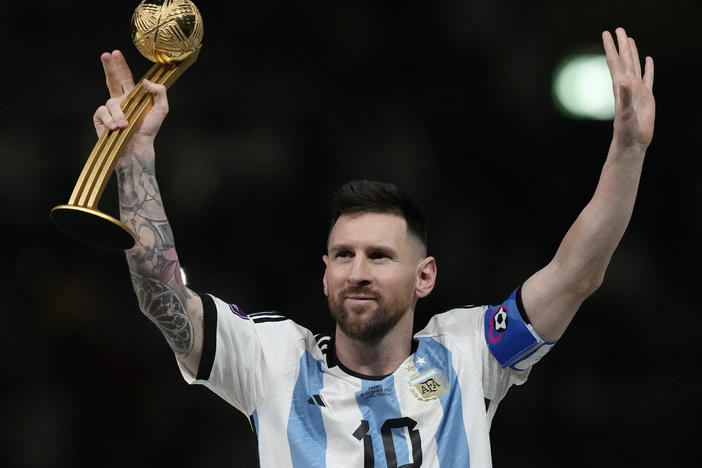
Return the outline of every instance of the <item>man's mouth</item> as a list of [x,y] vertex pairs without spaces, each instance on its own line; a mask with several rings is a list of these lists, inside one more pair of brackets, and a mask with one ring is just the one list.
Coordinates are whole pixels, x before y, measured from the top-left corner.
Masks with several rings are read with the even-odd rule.
[[349,295],[345,297],[345,299],[347,303],[356,304],[360,305],[361,304],[367,304],[371,302],[376,301],[376,298],[372,296],[358,295]]

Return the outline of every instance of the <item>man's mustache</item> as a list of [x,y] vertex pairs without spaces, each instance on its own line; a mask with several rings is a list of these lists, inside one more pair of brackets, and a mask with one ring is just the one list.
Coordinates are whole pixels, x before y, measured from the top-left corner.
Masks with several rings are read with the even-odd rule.
[[354,296],[367,297],[375,299],[380,299],[380,294],[371,287],[365,286],[351,286],[353,287],[348,287],[342,290],[340,296],[343,297]]

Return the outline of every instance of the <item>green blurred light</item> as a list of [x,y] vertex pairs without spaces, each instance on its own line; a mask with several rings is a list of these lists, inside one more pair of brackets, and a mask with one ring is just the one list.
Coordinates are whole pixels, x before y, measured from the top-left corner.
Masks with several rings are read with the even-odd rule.
[[565,58],[556,68],[553,81],[553,92],[554,100],[559,110],[569,117],[581,119],[609,120],[614,117],[614,101],[611,78],[604,55],[574,55]]

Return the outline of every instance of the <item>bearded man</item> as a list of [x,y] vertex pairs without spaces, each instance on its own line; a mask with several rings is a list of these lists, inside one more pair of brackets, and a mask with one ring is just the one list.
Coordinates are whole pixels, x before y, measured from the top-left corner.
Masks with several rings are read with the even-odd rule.
[[[269,312],[246,314],[238,307],[209,295],[198,295],[187,288],[180,277],[173,236],[162,205],[154,170],[154,138],[169,108],[164,87],[144,81],[143,85],[153,95],[154,107],[131,140],[117,166],[121,219],[137,234],[136,246],[126,253],[140,309],[160,328],[174,352],[186,382],[204,384],[250,418],[258,440],[261,467],[491,467],[489,428],[496,409],[511,385],[524,383],[532,366],[550,349],[565,330],[582,302],[601,285],[606,267],[631,217],[645,153],[653,134],[655,107],[653,95],[653,60],[647,56],[643,74],[635,42],[620,28],[616,30],[618,50],[609,32],[603,32],[603,42],[613,82],[616,107],[613,139],[594,195],[565,236],[552,261],[530,277],[500,304],[456,309],[435,315],[422,331],[412,336],[415,303],[433,290],[437,275],[437,261],[427,253],[427,227],[419,207],[394,185],[361,180],[346,184],[336,193],[322,284],[337,326],[333,335],[316,335],[282,315]],[[135,84],[122,54],[117,51],[102,56],[111,98],[95,112],[94,122],[98,133],[128,125],[119,104]]]

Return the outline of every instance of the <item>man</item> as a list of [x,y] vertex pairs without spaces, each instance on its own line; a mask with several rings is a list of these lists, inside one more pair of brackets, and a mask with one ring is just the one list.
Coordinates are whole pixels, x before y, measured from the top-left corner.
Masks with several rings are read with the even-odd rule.
[[[169,109],[164,88],[145,81],[144,86],[154,97],[154,107],[132,139],[117,165],[121,218],[137,235],[137,245],[126,253],[140,308],[161,330],[175,354],[186,381],[202,383],[250,417],[259,440],[259,455],[262,467],[420,467],[491,466],[488,430],[496,409],[510,385],[524,383],[531,368],[560,337],[583,301],[600,286],[606,267],[630,219],[646,150],[652,138],[655,112],[652,59],[647,56],[643,75],[635,42],[620,27],[616,30],[618,51],[610,32],[603,32],[603,42],[612,79],[616,105],[613,140],[594,195],[565,236],[552,261],[529,278],[499,306],[455,309],[433,317],[425,329],[412,337],[413,314],[417,300],[431,293],[438,273],[435,259],[426,253],[426,225],[418,207],[393,185],[362,180],[343,186],[335,197],[332,227],[329,233],[323,287],[337,325],[334,336],[316,336],[278,313],[245,314],[241,309],[211,296],[194,294],[182,282],[172,233],[164,212],[154,173],[154,138]],[[118,51],[101,55],[111,98],[93,116],[97,132],[127,126],[119,103],[135,85],[123,56]]]

